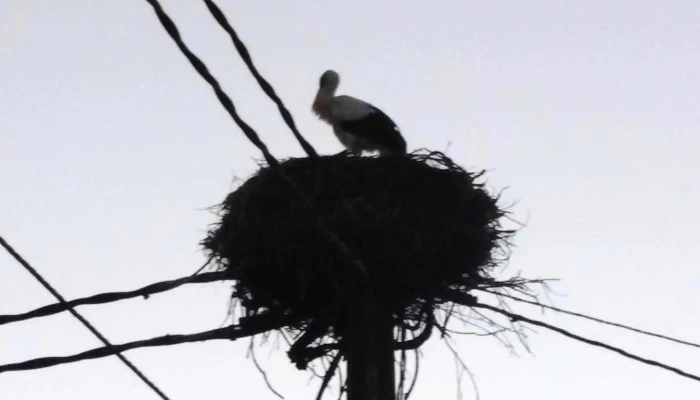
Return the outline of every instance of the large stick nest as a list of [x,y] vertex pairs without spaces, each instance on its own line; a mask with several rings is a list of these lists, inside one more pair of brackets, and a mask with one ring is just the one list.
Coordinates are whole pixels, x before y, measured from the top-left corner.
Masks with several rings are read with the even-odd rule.
[[202,243],[222,268],[236,268],[238,272],[234,295],[250,314],[271,311],[294,316],[287,326],[302,329],[315,319],[324,319],[329,332],[338,336],[345,303],[353,286],[347,284],[348,270],[339,253],[299,199],[299,191],[307,197],[330,231],[336,234],[365,267],[382,302],[399,319],[412,324],[423,322],[425,305],[441,304],[445,291],[457,289],[463,292],[490,280],[489,274],[496,264],[495,251],[502,248],[512,232],[501,228],[500,220],[505,214],[481,183],[475,181],[482,175],[467,172],[441,153],[423,151],[403,157],[360,157],[344,155],[325,156],[318,159],[298,158],[282,162],[280,167],[288,182],[269,167],[262,167],[256,174],[227,197],[221,206],[221,219]]

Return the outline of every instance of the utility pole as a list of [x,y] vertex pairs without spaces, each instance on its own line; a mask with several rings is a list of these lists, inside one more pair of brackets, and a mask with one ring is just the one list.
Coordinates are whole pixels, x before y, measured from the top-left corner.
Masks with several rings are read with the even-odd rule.
[[347,367],[347,400],[395,400],[395,393],[394,326],[393,315],[384,304],[373,285],[364,283],[352,295],[349,309],[346,335],[345,340]]

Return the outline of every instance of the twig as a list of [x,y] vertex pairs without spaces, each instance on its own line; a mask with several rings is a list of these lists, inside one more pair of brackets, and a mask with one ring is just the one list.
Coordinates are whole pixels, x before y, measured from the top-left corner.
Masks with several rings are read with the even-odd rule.
[[342,357],[342,351],[339,350],[333,358],[331,363],[324,376],[322,384],[317,395],[316,400],[321,400],[323,395],[336,371],[338,368],[340,361]]
[[308,347],[299,350],[295,353],[291,353],[291,349],[288,354],[290,359],[300,371],[307,368],[309,363],[318,358],[328,355],[329,352],[340,349],[340,343],[324,343],[316,346]]
[[[460,366],[461,366],[464,371],[466,371],[469,376],[476,396],[476,400],[480,400],[480,394],[478,388],[478,386],[476,382],[475,377],[464,361],[461,358],[459,354],[456,350],[451,344],[449,338],[446,338],[444,341],[449,350],[451,351],[455,359],[455,362]],[[457,384],[460,394],[461,398],[461,383],[459,377]]]
[[[510,319],[509,323],[511,327],[517,334],[516,336],[521,344],[526,350],[528,353],[533,354],[532,350],[527,343],[527,335],[525,332],[526,327],[524,327],[521,325],[516,326],[515,320]],[[509,305],[505,303],[502,299],[499,298],[499,304],[505,312],[506,311],[510,312],[512,311]]]
[[[406,350],[400,351],[399,372],[399,379],[396,396],[396,400],[400,400],[404,397],[405,387],[406,371],[407,363]],[[397,340],[402,342],[406,340],[407,331],[406,328],[399,328],[398,331]]]
[[310,361],[325,354],[325,351],[318,353],[314,356],[308,353],[308,347],[316,340],[324,336],[328,327],[320,321],[316,320],[313,320],[306,329],[295,341],[291,346],[288,352],[288,356],[298,369],[302,370],[306,369]]
[[424,329],[419,335],[414,336],[414,338],[399,342],[394,342],[394,350],[414,350],[418,348],[424,344],[431,336],[434,325],[434,318],[431,312],[427,316]]
[[453,313],[453,311],[456,305],[456,303],[452,303],[450,306],[450,310],[446,312],[445,317],[444,323],[443,323],[441,331],[441,338],[444,338],[447,333],[447,327],[449,320]]
[[203,271],[206,267],[208,267],[210,263],[214,260],[214,256],[209,256],[211,257],[208,257],[204,264],[196,271],[191,275],[197,275]]
[[[340,400],[341,399],[343,394],[346,389],[346,385],[347,381],[345,377],[344,379],[343,373],[343,369],[342,368],[338,368],[338,383],[339,389],[338,400]],[[341,362],[342,360],[344,355],[341,355]]]
[[419,373],[420,358],[420,354],[418,349],[414,350],[415,356],[415,367],[413,375],[410,386],[409,387],[404,396],[403,400],[405,400],[409,398],[413,391],[417,382],[418,373]]
[[269,390],[278,397],[283,400],[285,399],[280,393],[273,388],[269,379],[266,372],[262,368],[258,362],[254,350],[254,337],[251,337],[251,341],[249,346],[248,353],[251,357],[255,366],[259,372],[262,376]]

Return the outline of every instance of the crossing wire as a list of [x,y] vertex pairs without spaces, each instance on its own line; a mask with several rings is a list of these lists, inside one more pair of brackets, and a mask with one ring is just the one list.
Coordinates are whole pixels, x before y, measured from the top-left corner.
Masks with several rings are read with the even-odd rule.
[[67,308],[69,312],[85,326],[89,330],[116,356],[130,369],[150,388],[163,400],[171,400],[165,394],[132,363],[126,357],[119,353],[109,341],[88,321],[80,314],[76,310],[72,308],[61,294],[49,284],[47,280],[40,274],[0,235],[0,245],[39,282],[62,304]]

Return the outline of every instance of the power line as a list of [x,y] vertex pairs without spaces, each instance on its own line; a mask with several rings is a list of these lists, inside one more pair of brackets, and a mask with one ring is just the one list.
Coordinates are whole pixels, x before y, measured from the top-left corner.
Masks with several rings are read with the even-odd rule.
[[[68,311],[96,336],[105,346],[110,353],[116,356],[144,382],[148,386],[164,400],[170,400],[167,396],[132,363],[125,357],[88,321],[72,307],[68,306]],[[14,249],[1,235],[0,237],[0,245],[37,280],[62,304],[66,305],[67,303],[65,299],[17,252]]]
[[39,369],[57,365],[110,356],[116,350],[121,352],[139,348],[175,345],[185,343],[227,339],[233,340],[258,334],[271,329],[275,329],[287,322],[284,318],[277,315],[257,315],[254,320],[244,326],[240,324],[193,334],[175,335],[166,335],[149,339],[136,341],[118,345],[110,345],[85,351],[81,353],[68,356],[38,358],[16,363],[0,365],[0,373]]
[[166,281],[154,283],[132,291],[102,293],[91,296],[48,305],[24,313],[7,315],[0,315],[0,325],[27,320],[34,318],[47,316],[70,310],[72,308],[83,305],[89,305],[102,304],[139,297],[143,297],[148,298],[149,295],[165,292],[186,284],[204,283],[234,279],[230,271],[224,271],[207,273]]
[[495,295],[509,298],[515,301],[537,306],[565,314],[582,318],[603,324],[613,326],[646,335],[693,347],[700,348],[700,344],[698,344],[651,332],[632,327],[622,324],[609,321],[583,314],[547,305],[503,293],[490,291],[485,289],[479,289],[481,290]]
[[272,170],[276,171],[279,177],[294,190],[301,203],[310,213],[319,230],[327,236],[340,254],[347,267],[359,274],[361,279],[367,277],[367,270],[361,261],[354,257],[347,245],[342,241],[338,235],[327,227],[325,222],[311,202],[280,168],[280,164],[273,156],[254,130],[239,116],[231,99],[222,89],[219,83],[212,75],[204,63],[184,43],[177,27],[170,17],[165,12],[157,0],[146,0],[152,7],[165,30],[198,73],[212,87],[221,103],[249,140],[262,152],[265,159]]
[[681,376],[700,382],[700,376],[694,375],[679,369],[657,361],[648,359],[635,355],[616,347],[571,333],[561,328],[548,324],[544,322],[532,319],[489,305],[480,303],[470,305],[471,307],[487,309],[494,312],[501,314],[510,318],[512,322],[521,321],[548,329],[556,332],[568,337],[596,347],[600,347],[617,353],[623,356],[642,363],[671,371]]
[[273,156],[254,130],[239,116],[232,100],[222,89],[219,83],[209,71],[207,67],[184,43],[177,27],[170,17],[167,15],[157,0],[145,0],[151,5],[163,27],[202,78],[206,80],[210,85],[223,106],[241,129],[246,136],[262,153],[267,163],[272,166],[276,166],[280,163]]
[[240,39],[235,31],[219,7],[211,0],[203,0],[213,16],[219,24],[229,35],[237,51],[262,89],[267,95],[277,106],[285,122],[309,157],[319,157],[314,149],[304,138],[298,130],[291,114],[286,108],[272,86],[263,78],[254,65],[251,57],[245,45]]

